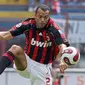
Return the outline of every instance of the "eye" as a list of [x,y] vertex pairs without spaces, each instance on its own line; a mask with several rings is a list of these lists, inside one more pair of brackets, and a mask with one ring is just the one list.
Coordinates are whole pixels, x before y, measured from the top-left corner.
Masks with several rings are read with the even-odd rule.
[[47,16],[43,17],[46,19],[49,17]]
[[42,18],[42,16],[39,16],[39,18]]

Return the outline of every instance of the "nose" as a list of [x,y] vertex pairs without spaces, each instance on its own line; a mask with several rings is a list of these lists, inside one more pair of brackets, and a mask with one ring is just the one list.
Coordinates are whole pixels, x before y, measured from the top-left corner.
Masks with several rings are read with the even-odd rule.
[[41,21],[44,22],[44,18],[42,16]]

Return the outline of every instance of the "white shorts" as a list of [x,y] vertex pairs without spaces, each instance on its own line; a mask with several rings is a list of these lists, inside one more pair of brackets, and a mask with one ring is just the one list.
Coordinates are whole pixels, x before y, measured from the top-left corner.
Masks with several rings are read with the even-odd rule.
[[52,80],[53,82],[51,72],[52,68],[52,64],[47,64],[47,65],[39,63],[29,58],[30,57],[25,54],[26,55],[27,63],[27,68],[23,71],[21,71],[17,70],[15,64],[14,64],[13,68],[14,66],[14,70],[15,68],[17,72],[22,76],[26,78],[30,78],[31,85],[52,85]]

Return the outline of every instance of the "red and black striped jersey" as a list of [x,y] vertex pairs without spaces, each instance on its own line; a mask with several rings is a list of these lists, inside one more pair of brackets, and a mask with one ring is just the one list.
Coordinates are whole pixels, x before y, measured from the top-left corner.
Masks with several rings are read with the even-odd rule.
[[25,49],[24,49],[26,54],[32,59],[38,62],[45,64],[52,63],[52,62],[54,59],[54,52],[56,45],[59,45],[63,43],[67,42],[65,37],[64,34],[63,34],[58,26],[59,25],[55,25],[57,24],[50,18],[48,22],[44,28],[40,29],[39,30],[36,26],[35,20],[34,18],[30,18],[16,25],[10,29],[10,34],[11,32],[12,36],[17,36],[24,33],[26,37],[26,42]]

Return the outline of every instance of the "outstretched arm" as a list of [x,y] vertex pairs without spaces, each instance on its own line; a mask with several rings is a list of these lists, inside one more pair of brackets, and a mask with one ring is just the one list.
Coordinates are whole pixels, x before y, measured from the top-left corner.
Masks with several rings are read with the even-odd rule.
[[67,47],[65,44],[61,44],[57,47],[59,47],[59,51],[58,55],[57,55],[55,60],[56,60],[60,62],[59,66],[61,74],[62,73],[64,73],[64,69],[65,71],[68,67],[68,65],[61,61],[61,54],[63,50],[63,49]]
[[0,32],[0,40],[8,40],[14,37],[24,33],[25,31],[30,29],[30,24],[32,23],[29,23],[29,19],[28,21],[24,21],[20,23],[19,23],[11,28],[10,30],[6,31],[4,31]]
[[1,32],[0,33],[0,40],[8,40],[12,38],[13,38],[13,37],[10,32],[11,31],[3,31]]

